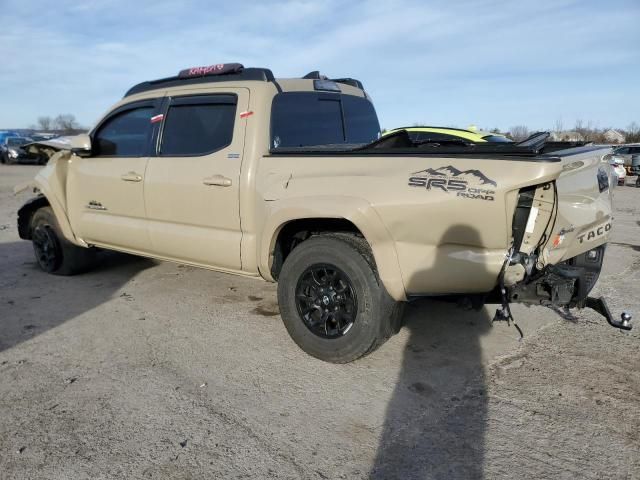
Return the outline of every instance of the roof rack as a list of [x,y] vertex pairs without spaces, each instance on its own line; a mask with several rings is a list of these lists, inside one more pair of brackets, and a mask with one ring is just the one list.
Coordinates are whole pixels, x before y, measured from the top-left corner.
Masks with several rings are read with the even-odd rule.
[[356,79],[351,78],[347,78],[331,79],[324,75],[323,75],[318,71],[312,71],[301,78],[305,79],[324,80],[329,80],[338,83],[346,84],[362,90],[364,89],[362,82]]
[[271,70],[266,68],[245,68],[239,64],[221,64],[205,67],[195,67],[190,69],[182,70],[178,75],[140,83],[132,87],[125,93],[124,97],[143,92],[155,89],[194,84],[233,81],[256,81],[275,82],[275,78]]
[[339,79],[331,79],[335,82],[349,85],[359,89],[364,90],[364,87],[361,81],[351,78],[341,78]]
[[324,75],[320,74],[320,72],[316,70],[317,71],[314,71],[310,72],[302,77],[304,79],[311,79],[328,80],[328,77]]

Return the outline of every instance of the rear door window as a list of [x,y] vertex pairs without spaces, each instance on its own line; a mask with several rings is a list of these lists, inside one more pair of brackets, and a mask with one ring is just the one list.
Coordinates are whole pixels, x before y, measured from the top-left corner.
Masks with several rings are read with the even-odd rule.
[[160,147],[160,156],[199,156],[212,153],[230,145],[233,139],[233,134],[237,100],[235,95],[209,95],[205,96],[181,97],[172,99],[164,121]]

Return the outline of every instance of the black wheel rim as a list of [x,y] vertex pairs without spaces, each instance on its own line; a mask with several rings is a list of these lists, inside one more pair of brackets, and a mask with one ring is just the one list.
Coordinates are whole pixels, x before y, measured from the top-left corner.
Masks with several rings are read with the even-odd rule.
[[333,339],[341,337],[347,334],[354,324],[357,314],[357,299],[355,291],[348,276],[335,266],[327,264],[316,264],[307,268],[299,278],[296,288],[296,305],[300,316],[307,328],[316,335],[323,338]]
[[56,236],[51,227],[44,225],[39,225],[32,231],[32,240],[37,261],[43,270],[50,272],[55,271],[58,267],[62,258],[59,243]]

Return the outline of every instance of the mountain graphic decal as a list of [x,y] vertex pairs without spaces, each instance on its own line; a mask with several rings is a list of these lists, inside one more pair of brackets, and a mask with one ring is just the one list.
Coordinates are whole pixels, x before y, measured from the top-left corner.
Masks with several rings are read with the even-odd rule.
[[491,185],[496,187],[497,183],[484,175],[481,171],[474,169],[462,171],[450,165],[445,167],[440,167],[436,169],[429,168],[421,171],[415,172],[411,175],[426,176],[430,176],[453,177],[465,180],[474,183],[482,185]]

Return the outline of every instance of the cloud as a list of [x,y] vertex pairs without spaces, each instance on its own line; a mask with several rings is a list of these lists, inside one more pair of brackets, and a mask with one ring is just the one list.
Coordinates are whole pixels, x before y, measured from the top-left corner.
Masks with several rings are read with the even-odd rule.
[[638,1],[610,1],[605,7],[597,1],[552,1],[532,3],[500,1],[437,1],[391,0],[383,2],[289,1],[215,5],[206,1],[149,1],[99,0],[82,3],[60,0],[54,6],[42,0],[7,0],[0,13],[0,56],[4,59],[0,74],[0,126],[28,126],[39,116],[71,111],[85,124],[92,123],[130,87],[139,81],[171,75],[188,66],[234,61],[253,66],[269,66],[277,76],[300,76],[316,68],[330,75],[359,77],[374,98],[383,126],[390,127],[418,122],[464,126],[470,123],[506,128],[514,124],[528,124],[535,128],[548,128],[561,115],[568,126],[576,117],[622,126],[637,118],[640,102],[634,94],[640,71],[637,60],[640,14]]

